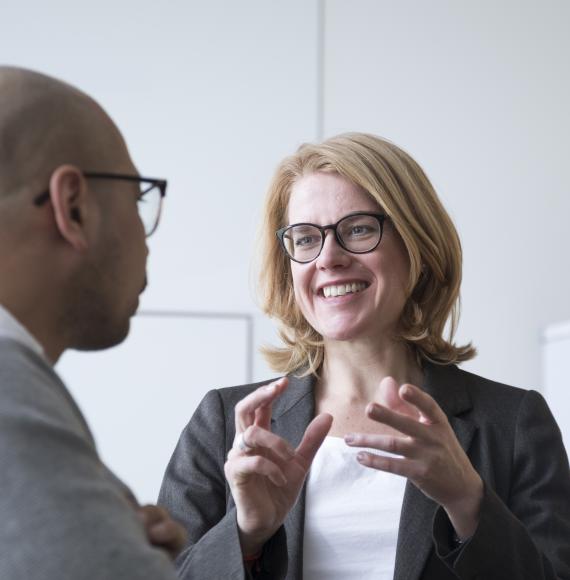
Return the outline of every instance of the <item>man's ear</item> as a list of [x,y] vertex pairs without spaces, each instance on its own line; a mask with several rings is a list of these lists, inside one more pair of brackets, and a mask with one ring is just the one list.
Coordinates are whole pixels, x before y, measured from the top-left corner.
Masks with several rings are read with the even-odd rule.
[[53,209],[56,226],[62,238],[68,242],[74,248],[80,251],[87,250],[88,242],[86,231],[86,220],[88,216],[88,193],[86,180],[81,170],[72,165],[62,165],[55,169],[50,178],[50,198]]

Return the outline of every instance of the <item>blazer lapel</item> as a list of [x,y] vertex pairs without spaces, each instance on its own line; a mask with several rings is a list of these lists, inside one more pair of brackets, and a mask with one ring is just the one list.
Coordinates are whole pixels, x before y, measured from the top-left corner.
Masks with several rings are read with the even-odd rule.
[[[274,405],[272,424],[272,430],[286,440],[295,447],[299,444],[306,428],[314,416],[315,408],[313,387],[314,383],[314,376],[299,378],[290,375],[288,388]],[[290,567],[287,574],[287,580],[301,580],[303,567],[303,536],[305,512],[305,484],[296,503],[286,518],[285,526]],[[295,568],[291,569],[292,564]]]
[[431,522],[438,505],[427,497],[412,484],[409,480],[406,485],[400,520],[397,545],[394,580],[415,580],[419,578],[432,546]]
[[[394,580],[419,580],[433,546],[432,535],[432,523],[438,504],[423,494],[415,485],[408,481],[405,490],[398,535]],[[467,452],[475,430],[474,424],[459,416],[471,408],[470,398],[460,378],[457,367],[426,364],[423,389],[434,398],[446,414],[462,448]]]

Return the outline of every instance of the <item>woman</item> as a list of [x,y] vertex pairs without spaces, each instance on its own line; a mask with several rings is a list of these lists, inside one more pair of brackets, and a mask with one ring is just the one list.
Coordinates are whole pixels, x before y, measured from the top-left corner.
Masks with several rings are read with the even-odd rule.
[[385,140],[365,134],[345,134],[316,145],[305,145],[280,165],[268,192],[264,228],[265,247],[262,274],[266,313],[281,321],[283,348],[266,350],[269,362],[286,377],[269,385],[252,385],[209,392],[184,431],[166,473],[159,501],[187,526],[191,542],[177,561],[182,578],[241,578],[246,574],[260,578],[441,580],[463,578],[540,580],[570,578],[570,472],[560,433],[540,394],[502,385],[457,369],[456,364],[475,356],[473,347],[454,345],[461,274],[461,248],[454,226],[421,168],[405,152]]

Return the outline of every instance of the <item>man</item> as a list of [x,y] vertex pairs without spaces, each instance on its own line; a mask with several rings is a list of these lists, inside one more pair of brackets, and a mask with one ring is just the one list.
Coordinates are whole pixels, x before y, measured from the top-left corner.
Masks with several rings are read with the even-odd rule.
[[93,350],[118,345],[128,334],[130,321],[146,282],[147,236],[156,228],[166,181],[140,178],[119,131],[104,111],[89,97],[66,84],[31,71],[0,66],[0,579],[13,580],[175,579],[168,555],[175,555],[184,543],[184,532],[160,507],[139,508],[127,488],[108,471],[97,455],[92,437],[81,413],[52,367],[66,348]]

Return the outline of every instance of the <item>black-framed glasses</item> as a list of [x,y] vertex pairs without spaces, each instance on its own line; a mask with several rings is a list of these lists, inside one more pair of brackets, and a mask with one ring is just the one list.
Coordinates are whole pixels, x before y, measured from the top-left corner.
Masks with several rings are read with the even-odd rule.
[[321,226],[310,223],[299,223],[290,225],[277,230],[276,234],[284,252],[291,260],[301,263],[307,263],[316,259],[320,254],[324,245],[326,230],[332,229],[338,244],[346,251],[357,254],[363,254],[373,251],[379,244],[382,238],[384,223],[387,218],[386,214],[362,212],[354,212],[340,219],[337,223]]
[[[140,188],[140,193],[138,197],[137,204],[139,215],[144,226],[146,237],[150,236],[157,228],[160,218],[162,207],[162,201],[166,194],[167,181],[163,179],[151,178],[140,176],[112,173],[91,172],[87,171],[82,174],[89,179],[102,179],[119,180],[137,183]],[[48,189],[33,199],[36,206],[41,206],[49,200],[50,194]]]

